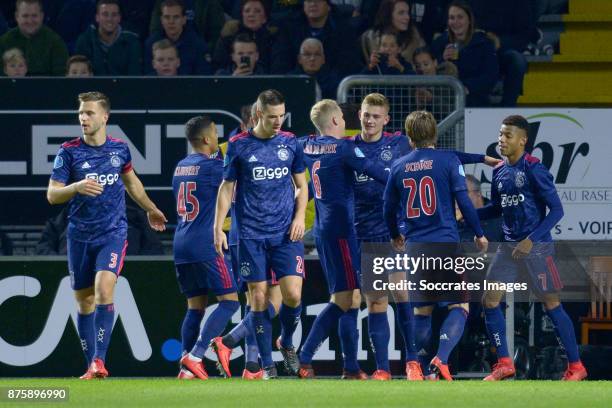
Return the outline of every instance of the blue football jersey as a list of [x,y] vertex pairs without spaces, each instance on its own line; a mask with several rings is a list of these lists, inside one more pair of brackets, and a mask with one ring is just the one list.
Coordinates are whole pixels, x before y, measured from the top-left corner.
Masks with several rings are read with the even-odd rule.
[[459,242],[459,236],[455,216],[455,193],[462,190],[467,190],[464,171],[462,165],[454,152],[426,148],[415,150],[394,163],[391,169],[391,174],[384,193],[385,207],[395,210],[400,206],[403,220],[405,239],[410,242]]
[[174,258],[176,264],[200,262],[208,261],[216,258],[213,233],[216,199],[223,175],[223,161],[219,153],[209,156],[198,153],[187,156],[178,163],[175,169],[172,181],[173,193],[176,201],[177,225],[174,237]]
[[125,190],[121,175],[132,170],[131,156],[128,146],[124,141],[107,136],[105,143],[100,146],[89,146],[83,139],[77,138],[62,144],[55,159],[51,179],[68,185],[86,178],[93,179],[103,186],[103,192],[94,198],[77,193],[69,202],[67,238],[83,242],[103,242],[112,237],[127,237],[127,223],[125,209]]
[[[545,218],[547,205],[552,200],[559,201],[552,175],[548,170],[537,158],[525,153],[514,166],[504,162],[494,169],[491,188],[491,204],[502,209],[504,238],[509,241],[518,241],[522,240],[531,234]],[[548,242],[553,241],[549,230],[537,241]]]
[[329,136],[312,136],[300,140],[303,144],[304,156],[311,178],[310,182],[314,195],[316,215],[313,230],[314,236],[323,236],[346,237],[355,235],[354,210],[354,173],[371,175],[380,186],[384,187],[388,174],[383,167],[367,159],[363,152],[357,147],[352,139],[339,139]]
[[[355,195],[355,225],[358,239],[370,239],[389,235],[387,228],[383,220],[383,196],[385,185],[378,182],[362,173],[355,171],[353,180]],[[368,159],[375,162],[389,171],[393,162],[411,151],[408,138],[399,132],[393,133],[383,132],[382,136],[377,142],[365,142],[359,134],[355,138],[355,143]]]
[[293,218],[295,203],[295,190],[292,174],[304,173],[304,161],[302,148],[293,134],[286,132],[280,132],[270,139],[259,139],[248,130],[231,138],[229,142],[224,164],[224,179],[237,182],[235,208],[235,214],[238,224],[240,238],[259,239],[277,237],[287,233]]

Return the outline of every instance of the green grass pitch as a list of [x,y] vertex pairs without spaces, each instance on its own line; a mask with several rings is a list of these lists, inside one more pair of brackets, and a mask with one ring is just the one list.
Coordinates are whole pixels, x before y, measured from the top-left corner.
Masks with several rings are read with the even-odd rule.
[[430,382],[414,383],[398,380],[387,382],[366,381],[314,380],[281,379],[274,381],[252,381],[213,379],[206,381],[181,381],[174,379],[151,378],[141,379],[114,378],[101,381],[83,381],[76,379],[0,379],[0,389],[7,387],[67,387],[69,391],[69,402],[34,404],[30,402],[19,403],[0,400],[0,406],[59,407],[77,406],[118,408],[123,407],[233,407],[242,406],[255,408],[292,407],[399,407],[407,408],[426,407],[484,407],[488,408],[577,407],[612,407],[612,382],[597,382],[565,383],[557,381],[509,381],[498,383],[485,383],[481,381]]

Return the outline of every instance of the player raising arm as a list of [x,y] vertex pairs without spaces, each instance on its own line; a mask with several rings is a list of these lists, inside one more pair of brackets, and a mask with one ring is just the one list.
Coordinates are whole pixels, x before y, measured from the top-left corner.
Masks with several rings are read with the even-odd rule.
[[82,130],[82,137],[63,143],[56,157],[47,192],[47,198],[50,204],[62,204],[68,202],[68,264],[71,281],[78,307],[77,327],[82,347],[88,363],[88,369],[81,379],[103,378],[109,376],[104,364],[114,320],[114,310],[113,295],[117,277],[121,271],[127,246],[127,224],[125,208],[125,191],[146,212],[151,227],[159,232],[165,230],[166,217],[148,197],[141,182],[133,170],[129,148],[125,142],[107,135],[106,126],[110,111],[110,102],[107,96],[98,92],[79,93],[79,120]]

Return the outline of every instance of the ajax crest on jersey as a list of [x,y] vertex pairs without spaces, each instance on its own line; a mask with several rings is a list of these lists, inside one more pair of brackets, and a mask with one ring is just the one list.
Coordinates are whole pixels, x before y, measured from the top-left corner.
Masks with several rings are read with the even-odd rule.
[[393,154],[390,149],[386,149],[381,152],[380,157],[383,161],[389,161],[393,158]]
[[55,157],[53,168],[56,169],[61,168],[63,165],[63,158],[59,155]]
[[289,151],[285,148],[283,147],[279,149],[277,153],[279,159],[283,161],[285,161],[289,159]]
[[515,186],[518,188],[520,188],[524,186],[525,182],[525,173],[521,171],[520,171],[516,173],[515,178]]
[[112,155],[110,161],[112,166],[117,168],[121,166],[121,161],[119,157],[115,155]]

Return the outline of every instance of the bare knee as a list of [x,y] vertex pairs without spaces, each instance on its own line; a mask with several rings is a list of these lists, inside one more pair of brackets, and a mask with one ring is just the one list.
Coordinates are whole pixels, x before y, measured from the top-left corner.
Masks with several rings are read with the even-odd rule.
[[267,303],[267,297],[266,288],[261,285],[254,285],[249,288],[251,296],[251,300],[252,304],[251,306],[254,311],[264,311],[266,307]]
[[331,298],[331,302],[335,304],[339,307],[345,312],[351,308],[353,297],[352,291],[344,291],[333,294]]
[[367,302],[368,311],[371,313],[379,313],[386,312],[388,307],[388,297],[384,296],[373,298],[366,296]]
[[495,308],[499,306],[501,299],[503,295],[503,292],[497,291],[486,291],[483,297],[482,303],[484,307],[489,309],[491,308]]
[[77,309],[80,314],[85,315],[93,313],[95,309],[95,298],[94,294],[93,287],[85,289],[75,291],[75,299],[77,303]]
[[358,309],[360,308],[362,299],[360,290],[359,289],[355,289],[353,292],[352,297],[351,308],[354,309]]

